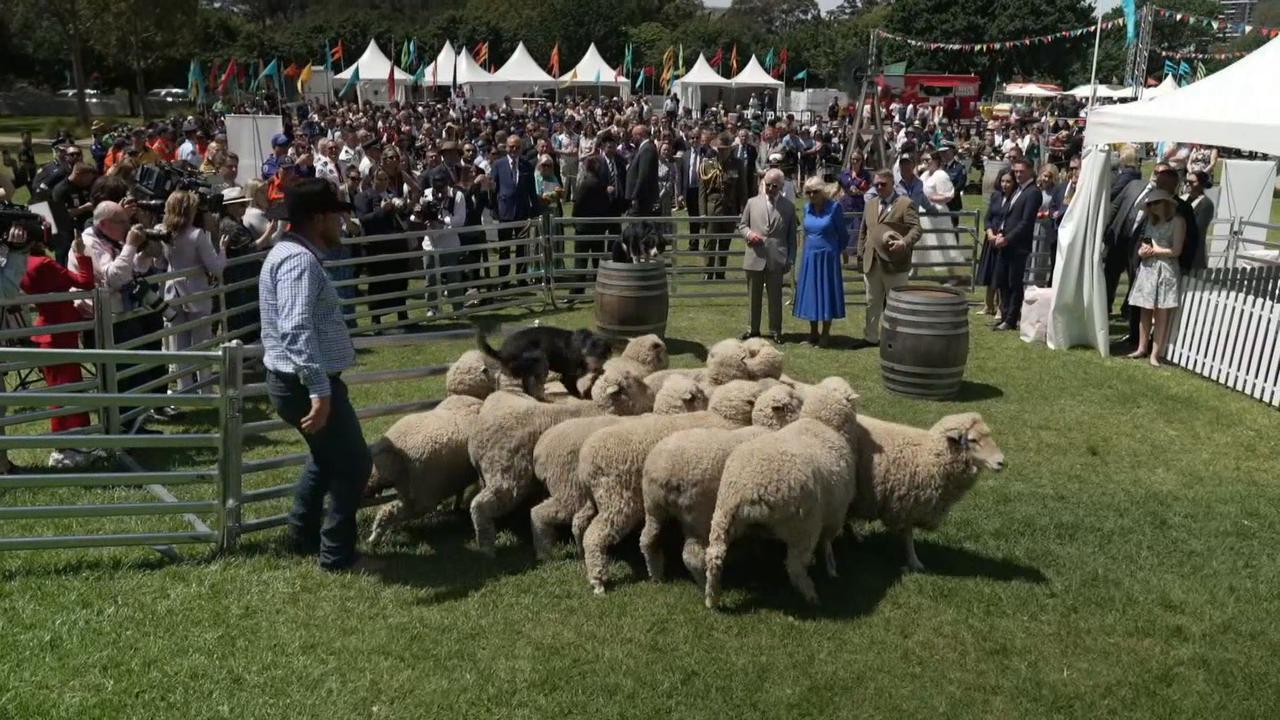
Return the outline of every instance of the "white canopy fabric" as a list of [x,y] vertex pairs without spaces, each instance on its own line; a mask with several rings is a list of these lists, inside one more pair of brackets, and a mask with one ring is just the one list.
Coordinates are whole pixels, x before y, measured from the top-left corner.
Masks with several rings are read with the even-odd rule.
[[780,89],[784,85],[783,81],[772,77],[769,73],[765,71],[754,55],[752,55],[746,66],[732,80],[732,84],[737,87],[766,87]]
[[1143,89],[1140,94],[1140,99],[1146,101],[1170,94],[1179,89],[1179,85],[1172,75],[1167,75],[1157,86]]
[[547,88],[553,87],[555,81],[534,59],[522,41],[505,64],[494,73],[495,77],[505,82]]
[[1219,72],[1153,100],[1096,109],[1089,115],[1085,138],[1087,144],[1106,144],[1124,142],[1155,142],[1163,140],[1236,148],[1280,155],[1280,82],[1280,39],[1274,39],[1262,47]]
[[703,54],[699,55],[692,68],[683,76],[673,83],[672,90],[677,96],[682,107],[692,108],[696,111],[701,108],[704,87],[716,87],[727,88],[733,86],[733,82],[723,77],[711,67]]
[[[387,79],[392,70],[392,63],[380,49],[375,40],[371,40],[365,51],[356,62],[334,77],[335,80],[347,80],[358,67],[361,83],[380,81],[385,85]],[[397,82],[411,80],[413,76],[397,67],[394,72]]]
[[629,95],[630,82],[624,77],[617,77],[614,68],[608,65],[600,54],[594,43],[592,43],[578,64],[560,78],[560,82],[573,86],[599,85],[618,87],[623,91],[624,96]]
[[1049,348],[1062,349],[1082,345],[1094,347],[1105,357],[1110,353],[1102,240],[1109,209],[1109,189],[1111,182],[1110,154],[1104,149],[1088,147],[1083,155],[1076,194],[1069,205],[1059,229],[1053,280],[1053,295],[1046,341]]
[[473,57],[469,50],[464,47],[458,58],[456,68],[458,85],[481,84],[499,82],[495,75],[484,70]]
[[429,88],[434,80],[437,86],[451,87],[454,81],[454,75],[457,64],[457,53],[450,41],[446,42],[434,61],[426,66],[424,73],[424,82]]
[[1023,97],[1054,97],[1062,93],[1047,88],[1035,83],[1010,83],[1005,86],[1004,94],[1012,96]]
[[[1126,98],[1131,97],[1131,90],[1124,88],[1113,88],[1106,85],[1100,84],[1096,86],[1096,98]],[[1089,84],[1083,84],[1065,92],[1065,94],[1084,99],[1088,99],[1093,93],[1094,86]]]

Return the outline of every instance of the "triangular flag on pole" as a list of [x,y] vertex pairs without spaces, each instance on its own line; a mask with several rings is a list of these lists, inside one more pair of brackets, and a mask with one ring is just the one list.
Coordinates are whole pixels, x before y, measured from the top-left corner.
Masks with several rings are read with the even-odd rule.
[[793,79],[795,81],[807,79],[808,74],[808,70],[807,68],[801,71],[794,76]]
[[311,80],[313,72],[311,63],[309,60],[304,66],[299,74],[297,85],[299,95],[304,95],[307,83]]
[[326,38],[325,45],[325,55],[324,66],[326,71],[332,74],[333,64],[333,52],[330,48],[328,40]]
[[228,86],[232,79],[236,77],[237,73],[237,63],[233,57],[229,62],[223,75],[219,81],[217,88],[217,92],[220,96],[226,93]]
[[677,74],[682,77],[686,74],[684,61],[683,56],[683,44],[681,43],[679,47]]
[[559,43],[557,42],[554,46],[551,54],[550,63],[550,75],[557,77],[560,75],[560,56]]
[[359,66],[356,66],[352,73],[349,77],[343,88],[339,94],[339,96],[345,95],[348,91],[356,87],[360,80]]
[[739,63],[736,42],[733,46],[731,58],[731,74],[735,76],[738,74],[738,69]]

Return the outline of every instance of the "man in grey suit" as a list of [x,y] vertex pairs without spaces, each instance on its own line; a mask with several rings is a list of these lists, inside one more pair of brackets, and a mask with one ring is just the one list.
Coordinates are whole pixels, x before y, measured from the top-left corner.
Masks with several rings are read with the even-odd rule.
[[760,337],[762,293],[767,289],[770,336],[774,343],[782,344],[782,281],[793,266],[797,249],[797,222],[794,203],[780,195],[785,178],[779,169],[771,169],[764,175],[764,192],[749,199],[740,218],[738,230],[747,243],[743,264],[748,280],[750,303],[750,329],[741,338]]

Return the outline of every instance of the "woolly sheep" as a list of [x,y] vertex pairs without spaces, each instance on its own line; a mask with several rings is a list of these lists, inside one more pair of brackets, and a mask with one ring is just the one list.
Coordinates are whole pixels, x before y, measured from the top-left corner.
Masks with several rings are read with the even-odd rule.
[[370,446],[374,466],[365,492],[372,497],[390,486],[396,489],[398,498],[378,509],[369,538],[369,544],[377,543],[389,529],[420,517],[436,508],[444,498],[459,494],[477,478],[468,456],[467,441],[484,401],[467,395],[454,395],[446,398],[433,410],[405,416],[392,425],[382,437]]
[[667,369],[669,365],[669,354],[666,346],[660,337],[654,334],[649,334],[630,339],[619,357],[611,360],[620,359],[636,363],[646,371],[641,375],[645,375]]
[[709,351],[705,368],[685,368],[665,370],[650,374],[645,380],[656,392],[667,379],[673,376],[681,376],[693,378],[709,392],[731,380],[755,380],[780,377],[782,370],[782,353],[765,340],[757,338],[743,342],[732,338],[717,342]]
[[[579,452],[584,442],[598,430],[632,419],[617,417],[589,417],[564,421],[543,434],[534,448],[534,472],[546,487],[549,497],[531,510],[534,547],[539,560],[548,558],[556,525],[570,524],[575,547],[581,547],[582,534],[594,513],[590,505],[588,488],[578,480]],[[667,382],[654,401],[654,413],[666,415],[701,411],[707,407],[707,399],[701,388],[686,377]]]
[[718,606],[721,576],[728,543],[747,525],[762,525],[787,545],[786,568],[792,584],[809,603],[817,603],[817,593],[806,571],[819,544],[823,547],[827,573],[834,578],[836,570],[831,542],[842,528],[855,493],[856,408],[858,397],[843,379],[834,377],[822,381],[805,399],[800,419],[782,429],[736,448],[726,461],[716,500],[705,558],[705,597],[708,608]]
[[562,421],[573,418],[606,414],[635,415],[650,409],[653,400],[641,378],[621,373],[617,382],[607,387],[599,382],[593,389],[593,401],[587,401],[570,398],[561,403],[543,403],[522,393],[504,391],[496,392],[485,400],[468,444],[469,457],[479,476],[481,489],[470,505],[478,549],[485,553],[493,554],[496,534],[494,519],[512,510],[534,486],[533,450],[541,434]]
[[451,395],[463,395],[483,399],[502,387],[504,373],[496,362],[478,350],[467,350],[449,368],[446,375],[446,394]]
[[982,468],[998,472],[1005,466],[1004,455],[992,437],[990,429],[978,413],[963,413],[944,417],[927,430],[862,416],[858,418],[857,496],[851,511],[855,518],[881,521],[887,529],[903,539],[908,569],[921,572],[925,568],[916,555],[913,539],[913,528],[932,530],[938,528],[948,510],[974,485]]
[[767,340],[763,338],[757,337],[743,341],[743,347],[747,353],[746,365],[752,379],[779,378],[782,374],[784,358],[783,353]]
[[608,548],[642,523],[644,513],[641,483],[644,464],[650,450],[665,437],[681,430],[703,427],[737,428],[750,425],[755,401],[763,389],[758,383],[747,381],[732,381],[716,390],[706,411],[670,416],[650,415],[603,429],[591,435],[582,446],[577,474],[580,481],[587,486],[595,513],[585,531],[582,542],[588,580],[596,594],[604,594]]
[[761,393],[753,407],[753,427],[734,430],[700,428],[676,433],[658,443],[649,454],[644,467],[642,482],[645,522],[640,541],[650,576],[656,580],[662,579],[664,562],[658,538],[662,524],[669,518],[678,519],[685,537],[683,556],[684,564],[700,585],[705,585],[704,556],[718,488],[724,465],[734,448],[774,430],[780,429],[798,418],[801,406],[798,394],[789,387],[777,385]]

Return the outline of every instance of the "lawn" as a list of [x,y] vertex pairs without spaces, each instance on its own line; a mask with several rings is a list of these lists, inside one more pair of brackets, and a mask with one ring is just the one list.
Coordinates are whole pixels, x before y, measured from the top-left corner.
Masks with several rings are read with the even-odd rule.
[[[974,317],[967,383],[960,400],[938,404],[890,395],[880,385],[876,352],[785,345],[788,372],[806,380],[841,374],[861,393],[866,414],[924,425],[949,412],[976,410],[989,421],[1010,465],[1003,474],[984,477],[938,532],[922,534],[917,544],[929,574],[902,574],[898,547],[875,526],[862,544],[838,544],[840,580],[817,579],[821,608],[804,609],[784,578],[779,548],[768,542],[731,548],[724,612],[709,612],[687,576],[656,585],[641,578],[634,538],[617,550],[610,595],[595,599],[566,546],[556,561],[536,566],[523,522],[503,531],[496,560],[472,551],[468,520],[448,513],[397,533],[371,553],[388,561],[382,574],[331,576],[276,550],[277,530],[250,537],[225,558],[190,549],[177,564],[143,549],[0,554],[0,718],[510,718],[1143,717],[1274,717],[1280,690],[1277,673],[1280,562],[1273,549],[1280,529],[1274,410],[1183,371],[1024,344],[1010,333],[991,333]],[[699,349],[742,329],[746,313],[741,301],[674,301],[669,330],[677,366],[695,366]],[[451,340],[425,348],[376,350],[360,355],[362,369],[403,367],[452,360],[469,344]],[[441,379],[354,387],[358,406],[439,396]],[[0,506],[90,498],[67,491],[0,495]],[[139,457],[149,469],[209,462],[210,456],[183,452]],[[291,434],[246,447],[249,460],[299,447]],[[545,322],[574,328],[590,323],[589,308],[543,316]],[[861,310],[854,307],[836,335],[860,335]],[[91,497],[99,502],[144,497],[129,490],[102,490]],[[40,526],[44,531],[91,527],[87,522],[59,521]],[[293,470],[254,479],[254,487],[288,481]],[[807,328],[789,317],[785,330],[794,339]],[[514,311],[493,319],[527,323],[529,315]],[[37,531],[25,524],[5,523],[5,534]],[[367,421],[371,440],[390,421]]]

